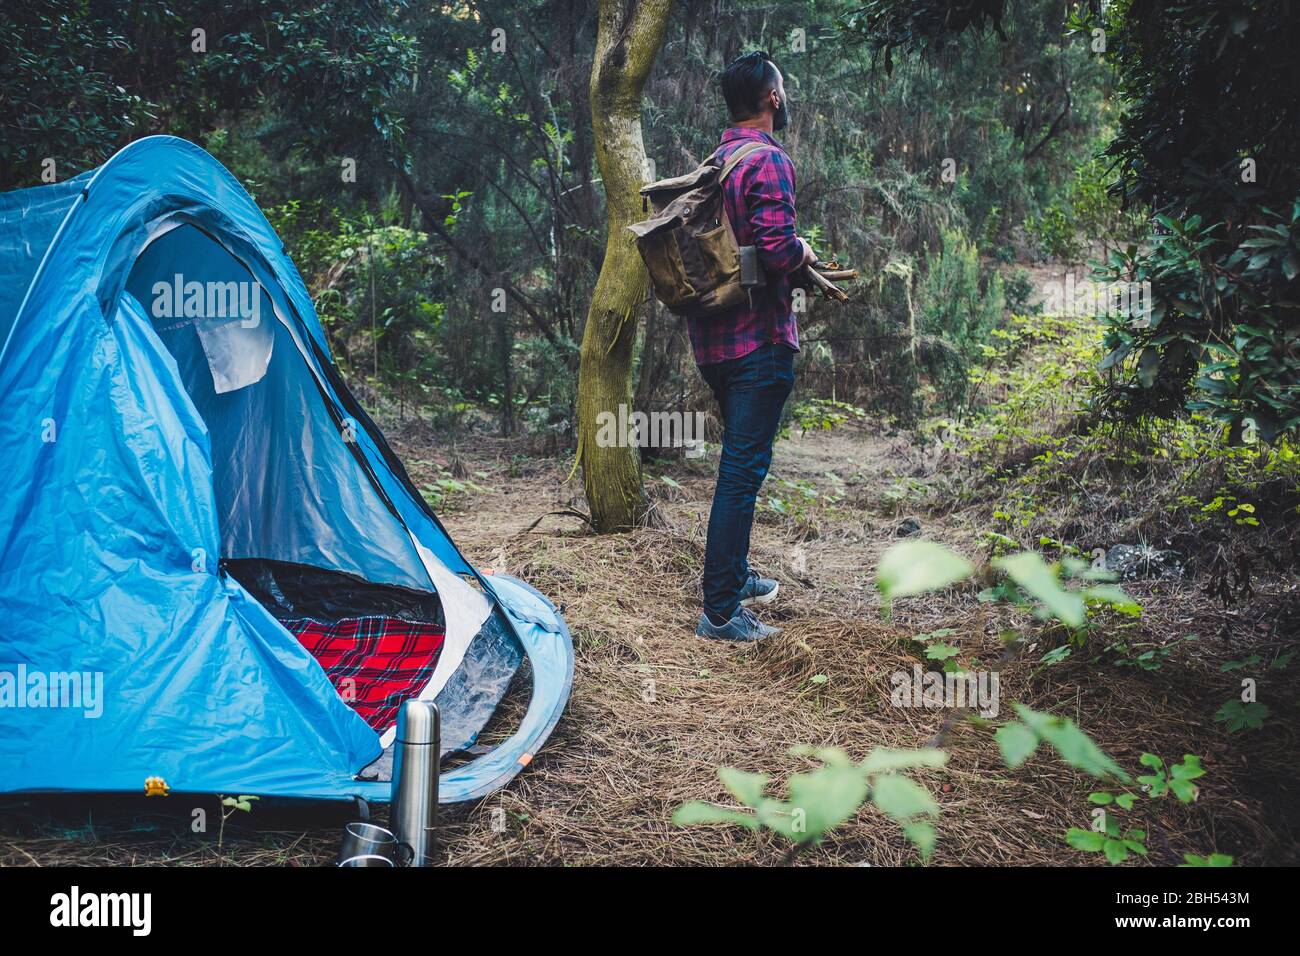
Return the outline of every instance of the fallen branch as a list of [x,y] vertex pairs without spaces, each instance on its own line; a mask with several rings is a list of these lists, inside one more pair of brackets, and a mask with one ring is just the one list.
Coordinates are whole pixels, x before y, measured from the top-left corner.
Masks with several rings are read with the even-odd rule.
[[590,517],[574,509],[565,509],[557,511],[549,512],[540,516],[535,520],[526,528],[521,531],[520,534],[527,534],[534,530],[547,516],[566,516],[578,518],[588,525],[593,531],[597,531],[595,526]]

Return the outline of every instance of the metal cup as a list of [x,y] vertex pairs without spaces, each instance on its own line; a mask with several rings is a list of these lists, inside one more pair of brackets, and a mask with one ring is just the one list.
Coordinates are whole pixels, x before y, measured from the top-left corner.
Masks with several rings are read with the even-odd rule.
[[396,865],[391,858],[375,854],[365,854],[350,857],[338,863],[338,867],[395,867]]
[[392,832],[376,824],[364,821],[356,821],[347,824],[344,829],[343,838],[338,857],[338,865],[384,865],[367,863],[350,863],[346,861],[374,856],[386,859],[389,865],[395,866],[399,864],[401,856],[409,854],[409,849],[399,842]]

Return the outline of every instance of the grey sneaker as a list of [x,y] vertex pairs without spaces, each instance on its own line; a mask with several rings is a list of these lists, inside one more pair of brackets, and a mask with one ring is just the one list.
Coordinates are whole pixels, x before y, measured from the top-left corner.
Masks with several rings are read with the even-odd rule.
[[697,636],[709,638],[742,642],[751,642],[780,633],[779,629],[761,623],[753,613],[742,606],[726,624],[719,626],[713,624],[708,618],[707,614],[702,614],[697,629]]
[[751,571],[740,593],[740,606],[745,607],[766,604],[774,600],[779,592],[779,584],[776,580],[763,578]]

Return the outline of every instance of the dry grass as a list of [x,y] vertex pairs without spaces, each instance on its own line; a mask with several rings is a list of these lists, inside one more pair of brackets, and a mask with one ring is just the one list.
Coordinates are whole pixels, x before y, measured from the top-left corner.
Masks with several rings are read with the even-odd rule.
[[[511,459],[517,448],[485,438],[459,453],[491,486],[466,510],[446,515],[449,530],[476,563],[517,574],[563,605],[578,647],[573,699],[555,734],[528,769],[506,791],[447,814],[443,855],[448,864],[721,864],[778,862],[784,851],[778,839],[724,827],[673,828],[673,808],[690,799],[730,802],[715,773],[721,764],[782,776],[806,763],[786,754],[793,744],[835,745],[860,758],[874,748],[923,746],[940,729],[942,713],[889,706],[890,675],[919,661],[912,635],[942,627],[954,628],[965,660],[995,661],[1003,650],[997,634],[1019,620],[976,599],[974,586],[898,603],[885,622],[868,577],[907,509],[863,507],[888,476],[917,472],[916,452],[903,438],[839,432],[781,443],[774,474],[824,482],[827,470],[841,475],[852,493],[795,520],[764,514],[755,530],[753,564],[782,580],[782,600],[765,617],[784,627],[782,636],[749,648],[726,646],[694,638],[704,526],[711,488],[707,462],[672,468],[681,490],[650,482],[672,527],[601,538],[584,533],[578,520],[550,516],[530,533],[522,533],[539,515],[572,504],[576,493],[559,461]],[[1196,752],[1209,770],[1199,801],[1187,807],[1160,802],[1156,816],[1131,815],[1131,824],[1148,828],[1152,863],[1176,863],[1184,852],[1227,852],[1248,864],[1300,862],[1294,711],[1275,707],[1275,724],[1261,731],[1227,736],[1211,715],[1233,692],[1237,678],[1219,673],[1217,662],[1296,637],[1276,630],[1295,600],[1295,579],[1261,581],[1249,610],[1216,608],[1191,581],[1139,583],[1130,588],[1147,608],[1139,625],[1122,633],[1123,620],[1107,620],[1104,632],[1159,644],[1195,631],[1203,640],[1179,648],[1159,672],[1141,672],[1086,658],[1043,669],[1034,664],[1045,644],[1001,667],[1001,698],[1069,715],[1130,770],[1145,749],[1172,759]],[[141,798],[62,798],[0,802],[0,863],[316,864],[329,861],[347,807],[269,804],[228,827],[223,847],[189,831],[191,807]],[[947,741],[952,762],[921,777],[942,803],[936,864],[1070,864],[1100,862],[1069,849],[1060,836],[1068,826],[1087,826],[1089,781],[1043,752],[1016,773],[1004,769],[988,731],[960,721]],[[807,863],[908,864],[917,858],[896,826],[869,807],[800,861]],[[978,509],[921,514],[922,533],[979,556]],[[428,468],[449,463],[422,435],[399,435],[399,452]]]

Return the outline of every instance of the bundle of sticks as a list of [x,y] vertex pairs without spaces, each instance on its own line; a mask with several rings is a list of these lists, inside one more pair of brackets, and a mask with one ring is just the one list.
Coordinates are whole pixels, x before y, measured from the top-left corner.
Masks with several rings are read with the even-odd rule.
[[838,301],[846,301],[849,295],[833,283],[851,280],[857,278],[857,269],[842,268],[835,258],[828,262],[819,260],[811,265],[804,267],[801,274],[802,281],[795,284],[807,289],[814,294],[820,293],[826,298]]

